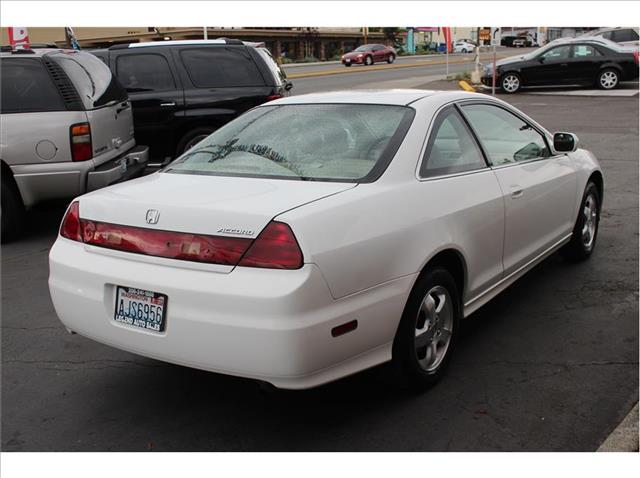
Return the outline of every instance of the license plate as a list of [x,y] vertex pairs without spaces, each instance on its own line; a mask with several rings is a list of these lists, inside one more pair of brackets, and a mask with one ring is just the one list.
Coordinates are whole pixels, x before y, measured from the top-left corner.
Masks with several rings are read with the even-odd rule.
[[345,63],[351,63],[351,61],[352,60],[349,59],[345,60]]
[[165,294],[129,287],[117,286],[114,319],[115,321],[136,327],[157,332],[162,332],[165,328],[165,315],[168,298]]

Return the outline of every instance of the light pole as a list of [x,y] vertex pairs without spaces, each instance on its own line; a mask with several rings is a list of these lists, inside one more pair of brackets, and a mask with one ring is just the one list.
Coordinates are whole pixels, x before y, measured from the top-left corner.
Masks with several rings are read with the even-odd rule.
[[492,95],[495,96],[495,92],[496,72],[496,34],[498,33],[499,29],[500,28],[495,28],[495,29],[492,36],[493,52],[493,64],[492,85]]

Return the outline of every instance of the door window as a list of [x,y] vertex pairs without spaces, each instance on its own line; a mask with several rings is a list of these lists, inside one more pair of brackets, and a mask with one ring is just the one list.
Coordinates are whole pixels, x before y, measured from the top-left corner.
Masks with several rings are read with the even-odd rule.
[[561,60],[568,59],[570,54],[571,46],[569,45],[565,45],[563,46],[555,47],[542,54],[542,58],[548,61],[551,60]]
[[451,106],[443,111],[436,119],[422,163],[420,170],[420,177],[431,177],[480,169],[486,166],[481,152],[459,113]]
[[506,110],[497,106],[478,104],[462,106],[464,114],[475,131],[485,151],[492,166],[496,166],[523,161],[548,157],[550,153],[544,138],[536,129],[518,117]]
[[130,92],[166,91],[176,89],[175,82],[168,63],[164,56],[157,54],[128,54],[118,56],[116,64],[117,76],[121,84]]
[[180,52],[180,56],[195,87],[209,88],[218,87],[233,87],[264,86],[265,82],[250,54],[245,48],[215,46],[215,47],[185,49]]
[[26,59],[4,59],[0,67],[1,77],[0,84],[1,88],[0,97],[1,102],[0,111],[4,113],[59,111],[65,110],[65,106],[57,89],[40,60]]
[[573,56],[575,58],[588,58],[597,56],[601,56],[601,53],[592,46],[590,45],[574,45]]

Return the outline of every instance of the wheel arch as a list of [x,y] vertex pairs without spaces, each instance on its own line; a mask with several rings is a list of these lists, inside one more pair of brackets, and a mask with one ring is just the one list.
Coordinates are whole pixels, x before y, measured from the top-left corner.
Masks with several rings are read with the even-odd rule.
[[467,269],[467,264],[463,254],[457,249],[453,247],[447,247],[437,252],[427,260],[421,269],[420,273],[416,279],[416,282],[429,270],[435,267],[441,267],[447,270],[453,276],[461,301],[464,301],[464,294],[466,289],[468,272]]
[[601,209],[604,197],[604,180],[601,171],[595,170],[590,175],[587,183],[590,181],[594,182],[597,188],[599,197],[599,202],[600,202],[599,206]]

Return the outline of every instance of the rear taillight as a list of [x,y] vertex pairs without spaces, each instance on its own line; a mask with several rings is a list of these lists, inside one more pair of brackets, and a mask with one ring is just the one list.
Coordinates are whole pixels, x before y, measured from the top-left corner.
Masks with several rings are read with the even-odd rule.
[[251,243],[251,239],[196,234],[157,230],[112,224],[81,219],[82,237],[84,243],[116,250],[134,253],[175,259],[224,265],[236,265]]
[[82,241],[80,220],[79,215],[79,205],[78,201],[73,201],[69,207],[63,219],[60,229],[60,235],[68,239],[76,241]]
[[71,155],[73,161],[85,161],[91,159],[93,154],[92,147],[91,132],[89,123],[80,123],[71,126],[70,131]]
[[267,102],[283,98],[284,96],[281,94],[275,94],[273,95],[269,95],[266,100]]
[[634,53],[634,60],[637,66],[639,63],[639,53],[640,52],[636,51]]
[[303,263],[302,253],[297,241],[291,229],[287,224],[281,222],[271,221],[258,236],[241,260],[238,266],[252,267],[286,269],[298,269],[302,267]]
[[266,226],[256,239],[206,235],[157,230],[99,222],[80,218],[79,213],[79,204],[76,200],[70,205],[61,225],[60,235],[68,239],[100,247],[127,252],[174,259],[223,265],[283,269],[299,269],[303,264],[302,254],[295,237],[287,224],[273,221]]

